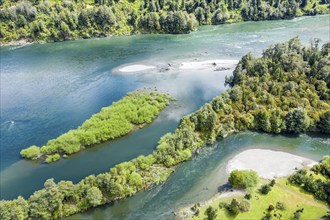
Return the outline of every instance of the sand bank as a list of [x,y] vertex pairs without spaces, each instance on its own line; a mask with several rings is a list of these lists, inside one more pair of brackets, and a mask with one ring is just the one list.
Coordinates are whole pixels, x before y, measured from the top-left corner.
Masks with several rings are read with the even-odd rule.
[[147,65],[138,64],[136,65],[131,65],[123,67],[119,69],[120,72],[127,73],[141,71],[151,69],[157,68],[155,66]]
[[198,61],[188,62],[182,62],[179,68],[182,69],[199,69],[212,68],[215,70],[221,71],[222,70],[231,69],[235,67],[237,65],[238,61],[239,60],[225,60],[217,59],[215,60]]
[[262,149],[250,149],[252,150],[247,150],[237,155],[229,161],[225,170],[229,173],[234,170],[246,170],[250,169],[256,171],[261,178],[270,179],[280,177],[284,177],[294,173],[296,167],[299,169],[305,166],[311,166],[315,164],[315,161],[288,153],[277,151]]

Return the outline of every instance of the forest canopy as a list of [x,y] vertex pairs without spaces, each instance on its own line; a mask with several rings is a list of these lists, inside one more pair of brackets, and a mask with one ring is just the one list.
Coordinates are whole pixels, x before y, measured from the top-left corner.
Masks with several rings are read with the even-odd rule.
[[0,34],[0,43],[5,44],[9,42],[22,40],[46,42],[59,41],[71,39],[97,37],[115,35],[124,35],[138,33],[188,33],[193,30],[199,25],[231,23],[241,21],[249,21],[283,19],[290,19],[299,16],[329,13],[330,7],[330,0],[324,0],[204,0],[93,0],[62,0],[58,1],[48,0],[0,0],[0,19],[1,23]]
[[[173,133],[168,133],[161,138],[155,150],[147,156],[140,156],[130,161],[121,163],[112,168],[109,172],[88,176],[75,185],[70,181],[61,181],[56,184],[52,178],[46,181],[43,189],[36,191],[27,200],[19,196],[16,200],[0,200],[0,218],[4,220],[15,219],[56,219],[84,211],[90,208],[130,196],[141,190],[148,189],[164,182],[170,175],[178,164],[191,158],[199,148],[213,142],[218,138],[223,138],[232,133],[249,129],[277,134],[283,132],[298,134],[302,132],[321,132],[328,133],[328,118],[330,110],[330,43],[326,43],[321,47],[318,41],[313,41],[309,47],[303,46],[298,38],[293,38],[287,42],[276,44],[265,50],[261,57],[256,57],[249,53],[242,57],[232,76],[226,79],[231,88],[227,91],[218,96],[195,112],[182,118],[178,127]],[[307,191],[314,193],[315,197],[328,202],[330,197],[328,192],[329,186],[313,179],[309,183]],[[325,176],[329,176],[329,157],[325,157],[322,163],[312,168],[314,172],[318,172]],[[291,177],[292,181],[301,187],[306,182],[306,172],[297,177]],[[292,124],[298,125],[297,129],[293,129]],[[252,174],[252,185],[255,182]]]

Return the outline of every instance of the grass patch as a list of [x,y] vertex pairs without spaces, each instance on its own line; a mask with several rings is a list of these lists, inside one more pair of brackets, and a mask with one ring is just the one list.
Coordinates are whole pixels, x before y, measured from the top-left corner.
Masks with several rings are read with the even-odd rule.
[[[245,200],[243,196],[237,196],[220,199],[216,200],[210,204],[203,206],[199,208],[199,216],[194,216],[190,219],[207,219],[205,212],[209,205],[218,210],[216,219],[261,219],[268,213],[268,209],[270,205],[274,205],[275,209],[269,212],[272,216],[273,219],[293,219],[293,214],[296,210],[301,209],[305,210],[301,214],[302,219],[318,219],[326,214],[328,210],[327,206],[323,203],[314,199],[312,195],[302,191],[299,187],[294,186],[290,184],[287,184],[285,179],[278,179],[277,182],[272,189],[267,195],[263,195],[258,192],[258,188],[254,189],[251,194],[252,196],[250,200],[248,200],[250,204],[250,209],[248,212],[240,213],[236,216],[231,216],[225,208],[219,208],[219,203],[230,203],[233,198],[237,199],[239,202]],[[285,210],[278,210],[276,207],[277,202],[285,203]]]

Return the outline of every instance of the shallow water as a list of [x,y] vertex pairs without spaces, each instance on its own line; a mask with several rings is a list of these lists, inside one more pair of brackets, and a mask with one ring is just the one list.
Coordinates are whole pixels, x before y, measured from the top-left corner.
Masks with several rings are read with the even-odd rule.
[[[243,55],[250,51],[258,55],[271,44],[289,39],[298,35],[306,45],[312,37],[317,37],[325,41],[330,39],[329,33],[330,15],[325,16],[307,17],[284,21],[249,22],[217,26],[205,26],[188,35],[147,35],[84,40],[19,47],[0,47],[1,59],[1,167],[0,180],[1,198],[11,199],[21,195],[27,197],[34,191],[42,187],[45,180],[53,177],[57,181],[64,179],[76,182],[87,175],[105,172],[114,164],[131,159],[141,154],[149,154],[154,148],[162,135],[175,129],[181,116],[189,114],[226,89],[224,85],[224,77],[233,71],[215,71],[208,69],[203,71],[179,70],[180,63],[185,62],[218,59],[238,59]],[[19,159],[20,150],[33,144],[42,145],[48,140],[78,126],[93,114],[99,111],[101,107],[109,105],[122,97],[128,92],[145,87],[156,87],[162,91],[168,91],[179,100],[176,105],[167,109],[148,127],[121,138],[84,151],[65,160],[49,165],[41,165]],[[152,215],[171,212],[173,205],[191,201],[204,195],[208,198],[213,192],[210,187],[202,193],[197,193],[204,179],[212,178],[211,185],[215,187],[226,178],[215,179],[211,176],[222,172],[213,170],[220,169],[218,163],[225,161],[228,156],[244,148],[243,143],[249,143],[252,148],[260,138],[265,147],[270,148],[275,138],[268,135],[251,133],[247,135],[231,137],[226,139],[233,144],[224,150],[222,147],[208,148],[205,154],[216,160],[206,167],[210,158],[203,160],[201,156],[181,165],[179,169],[164,186],[137,195],[109,208],[96,209],[83,217],[90,218],[99,218],[96,216],[119,216],[129,218],[148,218]],[[304,138],[300,137],[282,141],[273,147],[283,146],[284,150],[318,159],[329,150],[330,141],[328,137],[318,138]],[[158,68],[133,74],[119,74],[115,71],[120,67],[137,64],[154,65]],[[158,71],[165,66],[171,64],[172,69],[165,72]],[[167,199],[161,203],[163,207],[157,207],[152,201],[161,201]],[[201,178],[189,178],[194,172]],[[203,167],[211,171],[200,173]]]

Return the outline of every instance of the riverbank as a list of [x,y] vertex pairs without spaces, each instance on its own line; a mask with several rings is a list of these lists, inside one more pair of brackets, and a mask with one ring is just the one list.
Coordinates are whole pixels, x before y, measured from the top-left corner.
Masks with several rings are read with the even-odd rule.
[[[202,219],[207,218],[206,211],[210,206],[216,211],[216,217],[213,219],[232,219],[234,218],[238,220],[249,219],[261,219],[266,216],[277,217],[282,217],[279,219],[292,219],[296,210],[302,210],[301,215],[302,219],[319,219],[327,214],[329,210],[326,204],[315,199],[314,199],[312,195],[302,191],[298,187],[288,184],[285,178],[278,178],[275,185],[273,186],[271,191],[266,195],[260,194],[259,189],[254,189],[247,192],[235,191],[216,195],[209,200],[181,208],[175,212],[175,219]],[[234,199],[240,203],[244,202],[247,203],[248,210],[235,215],[230,214],[225,207],[222,206],[225,204],[230,204]],[[252,197],[249,199],[245,199],[248,193]],[[264,180],[263,183],[267,183]]]
[[[264,149],[252,149],[241,152],[228,161],[226,169],[228,173],[234,170],[255,170],[262,179],[261,182],[257,187],[245,190],[240,190],[228,188],[224,191],[218,193],[208,200],[186,206],[174,212],[176,219],[199,219],[207,216],[206,213],[207,208],[211,207],[217,212],[217,217],[213,219],[230,219],[234,217],[237,219],[262,219],[267,213],[271,213],[271,216],[282,216],[281,219],[290,219],[297,210],[305,210],[302,215],[304,219],[314,219],[319,218],[325,215],[329,209],[324,203],[314,199],[312,195],[302,191],[296,186],[290,184],[286,177],[294,172],[298,169],[304,168],[311,168],[316,162],[306,158],[283,152]],[[247,210],[241,212],[233,215],[226,209],[224,204],[230,204],[234,199],[240,203],[249,203]],[[264,184],[268,184],[270,178],[274,180],[274,184],[271,188],[270,192],[265,194],[260,193],[259,188]],[[278,203],[284,206],[283,210]],[[270,206],[275,208],[270,210]]]
[[21,40],[17,40],[9,42],[0,42],[0,47],[11,46],[24,46],[31,45],[36,43],[40,43],[39,42],[33,41],[29,39],[19,39]]

